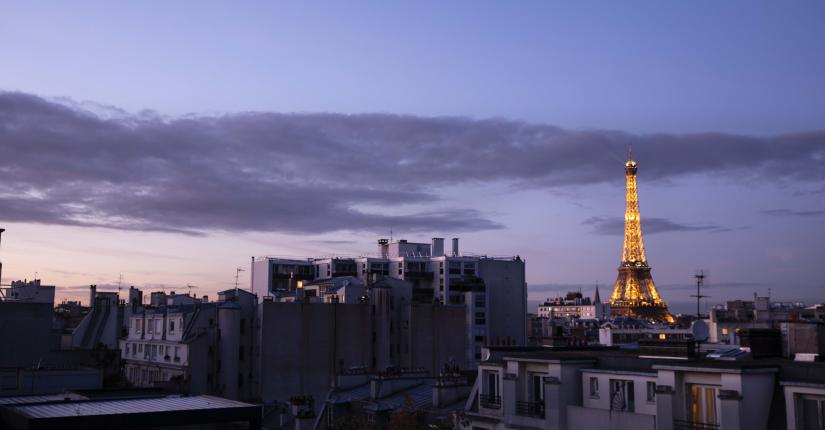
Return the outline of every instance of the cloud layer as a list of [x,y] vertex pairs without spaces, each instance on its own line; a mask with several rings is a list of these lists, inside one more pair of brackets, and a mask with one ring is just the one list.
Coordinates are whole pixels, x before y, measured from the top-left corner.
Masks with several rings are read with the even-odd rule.
[[[501,119],[431,118],[390,115],[287,114],[252,112],[221,115],[166,118],[150,112],[131,114],[112,108],[50,100],[24,93],[0,93],[0,170],[4,179],[0,185],[0,216],[1,220],[178,232],[197,234],[210,230],[318,233],[341,230],[384,231],[392,228],[409,231],[462,231],[501,228],[500,224],[471,208],[450,207],[439,201],[439,186],[500,182],[543,187],[591,184],[615,180],[617,167],[628,144],[632,143],[647,180],[691,173],[710,173],[813,182],[825,181],[825,131],[762,138],[711,133],[687,135],[640,135],[598,130],[577,131]],[[422,212],[408,207],[437,207],[449,208]],[[655,232],[654,219],[646,220],[645,231]],[[610,224],[594,224],[597,229],[611,229]],[[689,229],[712,229],[716,226],[685,227]],[[680,228],[662,224],[662,229]]]
[[[697,232],[701,231],[710,232],[722,232],[729,231],[732,229],[716,225],[688,225],[679,223],[663,218],[642,218],[642,224],[643,232],[648,235],[653,234],[669,232]],[[594,233],[609,235],[624,235],[624,219],[618,218],[590,217],[581,223],[592,226]]]

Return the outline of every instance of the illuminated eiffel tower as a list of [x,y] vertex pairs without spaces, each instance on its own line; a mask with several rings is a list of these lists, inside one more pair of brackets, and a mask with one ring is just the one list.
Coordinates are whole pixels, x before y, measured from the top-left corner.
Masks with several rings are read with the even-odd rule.
[[621,264],[618,270],[618,277],[610,300],[612,316],[629,316],[647,320],[666,322],[674,322],[673,316],[669,313],[666,303],[661,299],[651,276],[651,271],[646,258],[642,234],[636,182],[637,164],[632,158],[632,153],[629,148],[627,162],[625,163],[626,181],[626,203],[623,250]]

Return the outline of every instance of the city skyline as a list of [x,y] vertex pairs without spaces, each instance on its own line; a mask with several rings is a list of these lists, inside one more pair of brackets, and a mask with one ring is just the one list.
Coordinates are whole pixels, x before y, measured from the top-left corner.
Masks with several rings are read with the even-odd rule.
[[[316,256],[369,254],[382,236],[427,241],[432,237],[461,237],[463,250],[525,257],[530,298],[538,300],[581,287],[589,296],[597,282],[608,295],[621,249],[624,151],[630,143],[639,162],[639,194],[648,255],[663,300],[689,303],[695,269],[707,269],[710,304],[770,292],[778,300],[822,301],[825,199],[825,31],[818,23],[825,10],[817,1],[792,6],[744,2],[717,5],[713,15],[687,6],[575,8],[534,4],[518,7],[483,5],[470,12],[461,6],[329,7],[314,13],[284,5],[226,9],[216,4],[135,7],[120,12],[94,2],[73,9],[61,5],[44,12],[25,4],[3,6],[0,29],[5,55],[0,61],[0,137],[4,154],[0,166],[7,178],[0,190],[0,220],[3,224],[3,283],[36,276],[58,287],[58,298],[86,297],[87,284],[136,286],[185,292],[188,283],[199,296],[234,286],[235,267],[248,268],[250,255]],[[473,18],[458,32],[449,23],[456,17]],[[184,30],[175,24],[184,10],[191,20]],[[723,26],[738,19],[749,25]]]

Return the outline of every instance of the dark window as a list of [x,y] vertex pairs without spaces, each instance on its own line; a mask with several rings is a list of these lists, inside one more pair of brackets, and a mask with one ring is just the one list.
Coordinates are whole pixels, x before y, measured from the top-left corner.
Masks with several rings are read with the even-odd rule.
[[486,317],[484,312],[476,312],[475,315],[475,324],[480,325],[484,325],[486,322]]

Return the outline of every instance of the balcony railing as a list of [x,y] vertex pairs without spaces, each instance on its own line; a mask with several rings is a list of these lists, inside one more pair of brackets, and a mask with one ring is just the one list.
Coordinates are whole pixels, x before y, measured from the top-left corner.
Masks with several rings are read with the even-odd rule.
[[700,422],[683,420],[674,420],[674,430],[719,430],[720,426],[717,424],[704,423]]
[[544,403],[542,402],[538,402],[516,401],[516,414],[522,416],[541,418],[545,418]]
[[491,409],[501,409],[501,397],[492,395],[480,394],[480,403],[481,407]]

